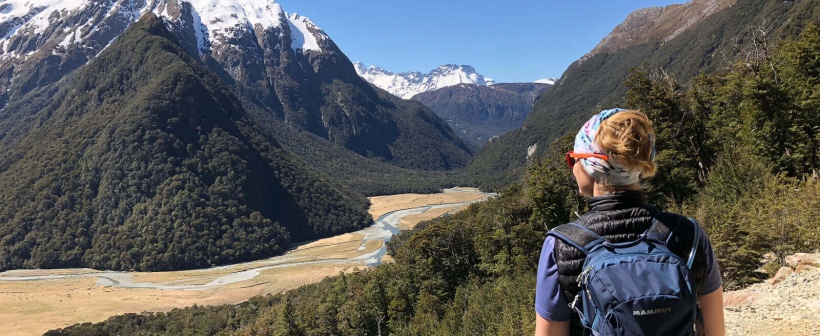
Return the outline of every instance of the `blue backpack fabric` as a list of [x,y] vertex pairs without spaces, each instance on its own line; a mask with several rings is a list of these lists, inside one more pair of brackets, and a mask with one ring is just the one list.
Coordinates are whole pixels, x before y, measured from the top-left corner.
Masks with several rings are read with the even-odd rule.
[[666,225],[654,218],[652,226],[635,241],[612,243],[584,226],[575,222],[559,226],[548,233],[582,251],[586,256],[578,281],[581,290],[570,305],[578,314],[587,335],[671,335],[690,336],[695,334],[695,323],[700,318],[695,281],[692,265],[697,248],[699,227],[696,221],[689,219],[694,227],[694,239],[688,260],[684,260],[667,247],[672,233]]

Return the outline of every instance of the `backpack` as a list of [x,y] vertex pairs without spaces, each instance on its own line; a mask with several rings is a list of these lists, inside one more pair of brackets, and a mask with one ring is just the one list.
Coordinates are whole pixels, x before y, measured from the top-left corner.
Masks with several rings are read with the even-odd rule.
[[667,245],[672,235],[671,229],[654,218],[651,227],[635,241],[612,243],[584,226],[575,222],[559,226],[547,233],[579,249],[586,257],[578,281],[581,290],[570,305],[579,315],[586,335],[695,335],[695,322],[702,319],[697,301],[696,285],[692,265],[698,244],[698,223],[692,219],[688,219],[694,226],[694,241],[687,261],[672,252]]

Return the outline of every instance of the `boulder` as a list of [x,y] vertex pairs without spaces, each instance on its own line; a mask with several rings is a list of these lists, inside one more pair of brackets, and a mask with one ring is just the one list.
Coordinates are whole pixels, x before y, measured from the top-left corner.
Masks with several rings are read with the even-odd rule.
[[783,281],[789,276],[795,273],[795,272],[792,268],[788,267],[781,267],[775,275],[775,276],[768,280],[767,281],[768,284],[774,285]]
[[785,257],[785,265],[799,273],[805,272],[807,270],[816,268],[820,268],[820,254],[815,254],[797,253],[797,254]]

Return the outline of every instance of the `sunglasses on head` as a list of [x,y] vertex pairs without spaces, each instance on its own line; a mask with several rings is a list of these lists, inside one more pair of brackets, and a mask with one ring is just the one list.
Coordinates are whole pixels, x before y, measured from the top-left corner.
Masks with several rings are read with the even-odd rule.
[[571,169],[573,168],[578,159],[595,158],[601,159],[607,161],[609,156],[600,154],[576,153],[572,151],[568,151],[565,155],[567,163]]

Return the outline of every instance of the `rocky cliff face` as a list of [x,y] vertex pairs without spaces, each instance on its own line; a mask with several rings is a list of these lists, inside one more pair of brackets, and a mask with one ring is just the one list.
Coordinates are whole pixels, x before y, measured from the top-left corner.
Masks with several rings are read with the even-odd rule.
[[817,319],[820,314],[820,253],[813,254],[799,254],[785,258],[786,266],[781,269],[776,276],[765,283],[757,284],[742,290],[724,293],[724,300],[728,335],[820,335],[820,324]]
[[[95,1],[73,0],[66,1],[44,0],[36,1],[12,0],[3,3],[0,13],[0,71],[4,94],[23,94],[34,84],[57,80],[95,56],[110,44],[143,14],[151,12],[166,20],[166,24],[190,53],[201,56],[205,62],[210,59],[216,60],[233,79],[244,81],[262,80],[263,75],[281,66],[281,56],[303,56],[307,59],[310,54],[327,54],[340,53],[328,36],[305,17],[286,13],[273,1],[258,3],[236,0],[218,2],[206,0],[111,0]],[[45,67],[52,71],[40,71],[40,82],[17,83],[18,76]]]

